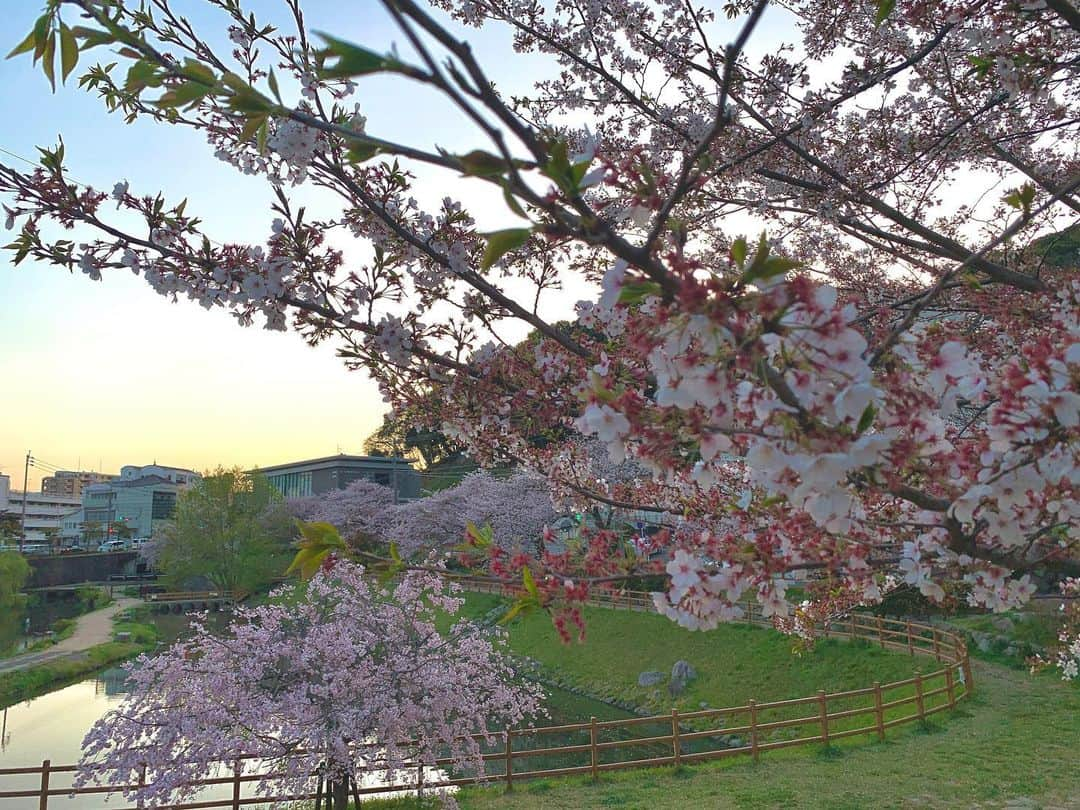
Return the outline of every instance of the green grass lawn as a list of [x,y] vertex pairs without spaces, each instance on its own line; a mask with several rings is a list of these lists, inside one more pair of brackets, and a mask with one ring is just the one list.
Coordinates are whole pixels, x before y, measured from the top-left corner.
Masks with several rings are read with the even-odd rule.
[[[598,785],[580,777],[520,782],[510,795],[500,787],[468,788],[457,796],[463,810],[513,810],[543,806],[546,810],[593,807],[648,808],[945,808],[962,807],[1003,808],[1009,799],[1030,799],[1032,807],[1080,809],[1080,688],[1045,674],[1037,677],[986,662],[975,662],[976,694],[953,711],[936,714],[925,726],[913,724],[889,730],[885,744],[868,735],[848,738],[826,750],[817,744],[763,753],[757,766],[746,756],[682,768],[639,769],[602,774]],[[680,658],[691,662],[700,675],[674,704],[685,710],[697,709],[702,701],[716,707],[812,695],[818,688],[833,691],[910,677],[916,667],[936,668],[930,659],[885,652],[867,644],[828,641],[800,657],[791,655],[790,640],[772,632],[741,626],[726,626],[707,633],[691,633],[654,614],[593,609],[587,612],[588,639],[584,644],[562,645],[545,615],[537,614],[516,620],[509,625],[512,649],[540,661],[548,674],[604,695],[648,704],[658,712],[669,711],[673,703],[662,686],[659,697],[636,685],[639,671],[667,670]],[[496,597],[468,594],[464,614],[480,618],[499,603]],[[400,803],[394,807],[429,806]]]
[[509,795],[500,788],[468,788],[457,797],[463,810],[512,810],[542,806],[547,810],[594,807],[647,808],[815,808],[838,810],[873,808],[1004,808],[1009,799],[1031,799],[1030,808],[1080,808],[1080,689],[1048,676],[1032,677],[1022,672],[977,661],[975,665],[976,694],[953,713],[940,713],[926,730],[913,725],[892,730],[884,745],[865,739],[839,749],[797,748],[763,754],[759,765],[744,757],[680,769],[643,769],[603,775],[597,785],[579,777],[522,783]]
[[[798,656],[792,655],[792,640],[780,634],[750,626],[731,624],[706,633],[687,631],[658,614],[596,608],[585,609],[587,636],[583,643],[564,644],[557,635],[547,614],[537,613],[517,619],[509,625],[511,650],[541,662],[547,673],[600,696],[622,700],[660,712],[699,709],[702,702],[713,708],[744,705],[750,698],[761,702],[813,695],[819,689],[832,692],[910,678],[919,666],[926,671],[938,668],[932,660],[883,651],[871,645],[830,640],[819,642],[814,651]],[[638,675],[645,670],[669,673],[677,660],[687,660],[699,673],[682,696],[672,700],[664,684],[654,687],[638,687]],[[500,602],[494,595],[468,594],[464,614],[474,618],[484,615]]]

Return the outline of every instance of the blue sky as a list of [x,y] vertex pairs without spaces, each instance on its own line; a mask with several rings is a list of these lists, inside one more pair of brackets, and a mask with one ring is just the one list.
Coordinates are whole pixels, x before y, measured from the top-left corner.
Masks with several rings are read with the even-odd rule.
[[[122,464],[158,462],[196,468],[265,465],[341,451],[357,453],[386,410],[375,387],[361,373],[345,371],[329,343],[312,350],[293,334],[241,328],[223,311],[207,312],[187,301],[172,305],[131,274],[112,272],[99,284],[32,261],[13,269],[7,252],[0,256],[0,471],[12,476],[13,487],[21,488],[25,452],[61,468],[117,470]],[[243,177],[216,158],[198,133],[141,121],[129,126],[75,86],[75,76],[53,95],[40,72],[26,56],[0,62],[0,147],[5,161],[15,161],[11,154],[35,159],[37,145],[50,145],[62,133],[73,178],[106,191],[122,178],[139,195],[164,190],[172,203],[186,197],[215,241],[263,241],[270,232],[269,187],[262,179]],[[399,79],[366,78],[355,95],[373,134],[430,148],[436,144],[459,153],[486,145],[466,120],[428,89]],[[308,26],[383,52],[396,41],[404,55],[408,50],[377,0],[303,0]],[[542,57],[515,55],[505,29],[468,30],[466,36],[505,94],[523,90],[548,69]],[[414,193],[429,204],[447,194],[449,180],[485,226],[499,227],[495,212],[503,207],[448,176],[422,175]],[[40,0],[12,0],[0,22],[0,47],[5,52],[22,39],[41,10]],[[226,22],[205,0],[173,0],[173,7],[224,48]],[[287,26],[282,0],[253,0],[243,5],[261,20]],[[767,22],[759,28],[752,50],[772,50],[783,27]],[[83,57],[84,62],[108,60],[100,48]],[[719,23],[732,36],[738,24]],[[32,469],[32,488],[43,473]]]
[[[21,487],[24,452],[60,467],[116,470],[121,464],[159,462],[192,467],[268,464],[344,450],[358,452],[365,436],[378,424],[385,409],[376,389],[361,373],[345,371],[329,344],[310,349],[295,335],[240,328],[222,311],[207,312],[186,302],[171,304],[133,276],[114,272],[97,284],[54,267],[26,262],[14,269],[6,252],[0,258],[0,473],[11,474],[13,487]],[[270,230],[269,193],[265,181],[243,177],[216,159],[197,133],[140,122],[127,126],[71,81],[53,95],[39,70],[26,57],[0,62],[0,149],[34,160],[37,146],[52,144],[62,133],[72,175],[81,182],[107,190],[120,179],[128,180],[134,193],[165,191],[174,202],[185,196],[217,240],[263,240]],[[387,137],[412,137],[427,131],[448,149],[475,145],[472,130],[426,89],[376,78],[363,83],[355,97],[369,119],[369,129]],[[303,3],[309,26],[385,51],[399,36],[374,0],[348,4],[311,0]],[[39,2],[21,0],[7,6],[0,27],[0,43],[5,53],[26,34],[40,10]],[[197,30],[225,33],[221,15],[199,0],[178,1],[174,7],[188,13]],[[484,55],[505,60],[511,53],[507,40],[497,33],[470,34]],[[261,19],[284,21],[279,0],[260,0],[246,5]],[[32,488],[42,473],[31,469]],[[515,64],[526,69],[530,61],[518,57]]]

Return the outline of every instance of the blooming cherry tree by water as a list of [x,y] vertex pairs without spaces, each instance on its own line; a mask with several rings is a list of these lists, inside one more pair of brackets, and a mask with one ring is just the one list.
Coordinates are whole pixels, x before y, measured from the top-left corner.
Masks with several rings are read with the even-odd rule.
[[[253,608],[240,607],[226,632],[211,632],[200,619],[195,621],[191,638],[154,657],[142,657],[129,669],[133,690],[123,703],[96,723],[85,738],[79,783],[130,784],[125,797],[154,808],[192,795],[194,781],[213,776],[223,762],[230,768],[237,757],[248,755],[261,759],[261,772],[281,775],[256,783],[260,795],[305,795],[314,791],[314,774],[322,774],[331,785],[336,810],[344,810],[346,777],[358,780],[367,773],[390,779],[409,761],[412,775],[419,762],[431,766],[437,758],[452,757],[456,768],[482,774],[479,743],[470,736],[521,723],[538,711],[541,694],[535,684],[518,682],[503,652],[500,631],[460,622],[441,635],[434,624],[439,610],[454,615],[461,604],[437,575],[409,572],[388,592],[373,585],[360,565],[331,559],[303,588],[301,596]],[[145,785],[138,786],[145,765]]]
[[[641,570],[665,571],[674,578],[657,607],[691,627],[708,628],[734,615],[744,593],[781,619],[792,610],[778,577],[790,571],[819,572],[856,597],[873,598],[891,573],[935,601],[961,588],[971,604],[1001,611],[1025,602],[1046,568],[1076,569],[1080,529],[1080,289],[1074,257],[1057,249],[1077,237],[1080,19],[1067,0],[915,3],[733,0],[718,7],[700,3],[485,0],[382,0],[403,38],[399,50],[311,34],[294,2],[284,28],[265,25],[237,3],[222,4],[220,29],[233,43],[227,54],[160,0],[148,16],[130,2],[51,1],[34,31],[15,49],[65,77],[99,49],[108,52],[79,79],[109,110],[198,132],[221,160],[272,185],[276,197],[262,244],[237,242],[170,196],[122,182],[109,193],[72,182],[62,147],[48,150],[35,171],[0,165],[0,180],[17,262],[29,257],[98,279],[107,272],[135,272],[163,295],[230,312],[243,324],[295,330],[312,343],[336,338],[349,366],[367,369],[392,405],[414,410],[482,462],[516,463],[543,474],[581,499],[669,514],[671,529],[646,558],[601,535],[580,555],[542,556],[499,570],[511,577],[527,564],[544,601],[575,600]],[[477,149],[456,154],[437,148],[437,128],[406,143],[385,139],[351,96],[374,73],[439,92],[476,128]],[[506,94],[454,26],[501,28],[519,50],[548,59],[531,92]],[[600,485],[571,447],[585,435],[602,443],[614,464],[632,458],[650,477]],[[455,194],[461,182],[496,193],[507,207],[501,219],[482,224]],[[302,212],[311,189],[330,189],[341,208],[320,220]],[[433,204],[414,186],[416,168],[446,181],[446,196]],[[364,259],[346,261],[330,236],[366,245]],[[78,231],[75,239],[57,238],[56,225]]]

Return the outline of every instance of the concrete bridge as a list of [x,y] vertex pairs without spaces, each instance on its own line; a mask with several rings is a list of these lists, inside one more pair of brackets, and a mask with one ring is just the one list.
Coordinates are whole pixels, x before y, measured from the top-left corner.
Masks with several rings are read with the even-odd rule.
[[106,582],[124,576],[133,576],[139,573],[138,569],[146,565],[137,560],[137,551],[65,554],[27,557],[32,570],[30,579],[25,586],[29,589],[48,589],[91,582]]
[[145,598],[146,604],[150,606],[153,611],[160,613],[180,613],[192,611],[217,611],[234,605],[244,597],[241,593],[226,591],[186,591],[184,592],[165,592],[148,594]]

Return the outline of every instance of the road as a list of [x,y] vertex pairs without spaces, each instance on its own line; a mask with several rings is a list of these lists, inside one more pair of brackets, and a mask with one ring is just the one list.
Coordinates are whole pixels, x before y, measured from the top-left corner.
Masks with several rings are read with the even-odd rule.
[[55,645],[45,650],[20,655],[5,659],[0,659],[0,674],[15,671],[42,664],[75,653],[81,652],[112,639],[112,621],[117,614],[128,608],[140,604],[142,600],[131,598],[121,598],[106,607],[79,617],[73,634]]

